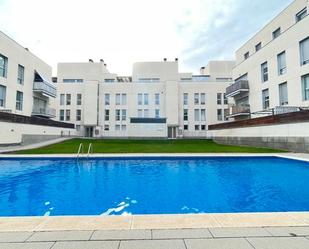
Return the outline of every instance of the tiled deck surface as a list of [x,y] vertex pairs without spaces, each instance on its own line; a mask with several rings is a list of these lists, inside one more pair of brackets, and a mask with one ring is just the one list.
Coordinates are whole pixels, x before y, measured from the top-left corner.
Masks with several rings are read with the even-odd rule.
[[0,249],[74,249],[309,249],[309,226],[306,227],[276,227],[254,228],[214,228],[192,229],[138,230],[105,230],[83,231],[56,231],[34,232],[0,232]]

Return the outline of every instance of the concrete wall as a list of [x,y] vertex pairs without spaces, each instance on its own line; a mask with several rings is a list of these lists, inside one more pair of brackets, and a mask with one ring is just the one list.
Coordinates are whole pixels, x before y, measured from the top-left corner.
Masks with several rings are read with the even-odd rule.
[[[0,121],[0,145],[19,144],[23,142],[27,144],[34,142],[43,141],[58,137],[72,135],[70,136],[75,136],[75,129],[60,128],[58,127],[45,126],[26,124],[3,122]],[[22,139],[24,135],[24,140]],[[40,138],[37,137],[40,136]]]
[[242,145],[260,147],[266,147],[278,149],[282,149],[297,152],[304,152],[309,153],[309,122],[304,123],[297,123],[291,124],[256,126],[258,127],[239,128],[229,129],[215,130],[209,131],[208,135],[218,143],[236,145]]

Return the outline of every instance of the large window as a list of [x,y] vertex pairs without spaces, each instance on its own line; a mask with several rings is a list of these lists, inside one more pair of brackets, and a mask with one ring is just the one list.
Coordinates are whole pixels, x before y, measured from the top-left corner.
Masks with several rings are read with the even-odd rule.
[[18,65],[18,74],[17,81],[19,84],[23,84],[24,82],[24,67],[22,65]]
[[[309,99],[309,74],[302,76],[302,91],[303,101],[308,101]],[[0,97],[1,98],[1,94]],[[0,103],[1,105],[1,102]],[[1,101],[1,99],[0,100]]]
[[206,121],[206,110],[205,109],[201,109],[201,121]]
[[160,95],[161,94],[157,93],[155,95],[155,105],[160,105]]
[[257,43],[259,44],[256,44],[255,48],[256,52],[260,50],[262,46],[261,42]]
[[300,53],[301,65],[309,64],[309,37],[307,37],[307,38],[301,41],[300,44]]
[[201,105],[205,105],[206,101],[206,94],[205,93],[201,93],[200,98]]
[[81,111],[82,110],[78,109],[76,111],[76,121],[81,121]]
[[286,82],[279,85],[279,103],[281,106],[284,105],[288,105],[288,91],[287,84]]
[[224,101],[224,105],[227,105],[228,103],[228,98],[226,97],[226,93],[223,94]]
[[159,109],[155,109],[155,118],[159,118],[160,116],[160,110]]
[[195,93],[194,96],[194,104],[197,105],[199,104],[199,93]]
[[126,94],[122,94],[121,97],[121,103],[122,105],[126,105],[127,103],[127,95]]
[[105,109],[104,114],[104,119],[105,121],[109,121],[110,117],[110,110],[109,109]]
[[120,105],[121,97],[121,95],[120,94],[116,94],[116,105]]
[[222,109],[217,109],[217,119],[218,121],[222,121],[223,120]]
[[183,112],[183,119],[184,121],[188,121],[188,109],[184,109]]
[[105,94],[105,105],[110,105],[110,94]]
[[16,110],[17,110],[21,111],[23,108],[23,93],[19,91],[17,91],[16,96]]
[[138,105],[142,105],[143,103],[143,96],[140,92],[138,95]]
[[82,94],[77,94],[77,100],[76,104],[79,105],[83,104],[82,103]]
[[60,94],[60,104],[61,106],[65,104],[65,94]]
[[222,93],[217,93],[217,105],[221,105],[222,103]]
[[65,111],[64,110],[60,110],[59,115],[59,117],[60,121],[64,121],[64,113]]
[[1,85],[0,86],[0,107],[5,107],[6,101],[6,87]]
[[268,65],[266,61],[265,63],[261,64],[261,76],[262,82],[264,82],[268,81]]
[[7,77],[7,63],[8,65],[7,61],[8,61],[7,57],[4,56],[0,54],[0,77]]
[[116,109],[115,112],[116,116],[115,114],[115,119],[116,121],[120,121],[120,117],[121,113],[120,115],[120,109]]
[[194,120],[196,121],[200,121],[200,110],[199,109],[195,109],[194,112]]
[[269,91],[270,90],[266,89],[262,91],[262,101],[263,109],[265,110],[269,108]]
[[183,105],[188,105],[188,93],[184,93],[183,96]]
[[122,109],[121,114],[122,112],[121,120],[124,121],[126,120],[127,113],[126,109]]
[[70,110],[66,110],[66,121],[70,121]]
[[297,13],[296,16],[296,22],[298,22],[304,18],[307,14],[307,8],[304,8],[304,9]]
[[71,105],[71,94],[66,94],[66,105]]
[[282,75],[286,73],[286,55],[285,51],[277,55],[278,72],[278,75]]
[[280,36],[281,32],[281,28],[280,27],[274,31],[273,32],[273,39],[275,39]]
[[148,105],[149,103],[149,96],[146,92],[144,95],[144,105]]

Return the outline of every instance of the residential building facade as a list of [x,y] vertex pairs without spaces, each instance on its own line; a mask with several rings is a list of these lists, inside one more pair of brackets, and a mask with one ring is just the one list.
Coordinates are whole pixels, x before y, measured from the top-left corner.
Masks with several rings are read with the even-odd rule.
[[178,58],[174,61],[150,62],[140,62],[133,65],[132,76],[123,77],[109,72],[103,61],[96,63],[91,60],[87,63],[59,63],[57,79],[57,120],[75,123],[78,134],[82,136],[99,137],[158,137],[162,138],[199,137],[207,137],[207,125],[226,121],[228,108],[225,93],[226,87],[231,83],[233,62],[211,62],[207,67],[203,68],[203,75],[192,75],[192,73],[179,73],[178,66]]
[[298,107],[309,107],[309,20],[308,16],[309,6],[308,0],[295,0],[284,10],[248,41],[236,51],[236,65],[233,71],[233,78],[235,83],[229,86],[226,92],[227,96],[231,98],[233,105],[230,110],[230,117],[236,119],[244,119],[257,116],[296,110],[294,109]]

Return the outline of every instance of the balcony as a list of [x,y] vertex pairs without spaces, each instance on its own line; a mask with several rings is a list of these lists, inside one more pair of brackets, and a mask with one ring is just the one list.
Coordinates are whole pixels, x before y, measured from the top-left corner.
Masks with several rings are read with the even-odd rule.
[[236,117],[241,117],[250,116],[250,105],[244,104],[240,105],[238,105],[232,106],[230,116],[229,114],[229,118]]
[[32,116],[37,116],[47,118],[52,118],[56,117],[56,109],[47,107],[44,107],[34,106],[32,112]]
[[36,72],[35,74],[35,78],[33,86],[33,91],[36,92],[41,93],[41,94],[46,96],[55,98],[56,96],[56,88],[53,83],[52,83],[40,75]]
[[240,94],[244,93],[249,92],[249,84],[247,80],[241,80],[239,81],[238,81],[226,88],[226,96],[229,97],[234,97]]

